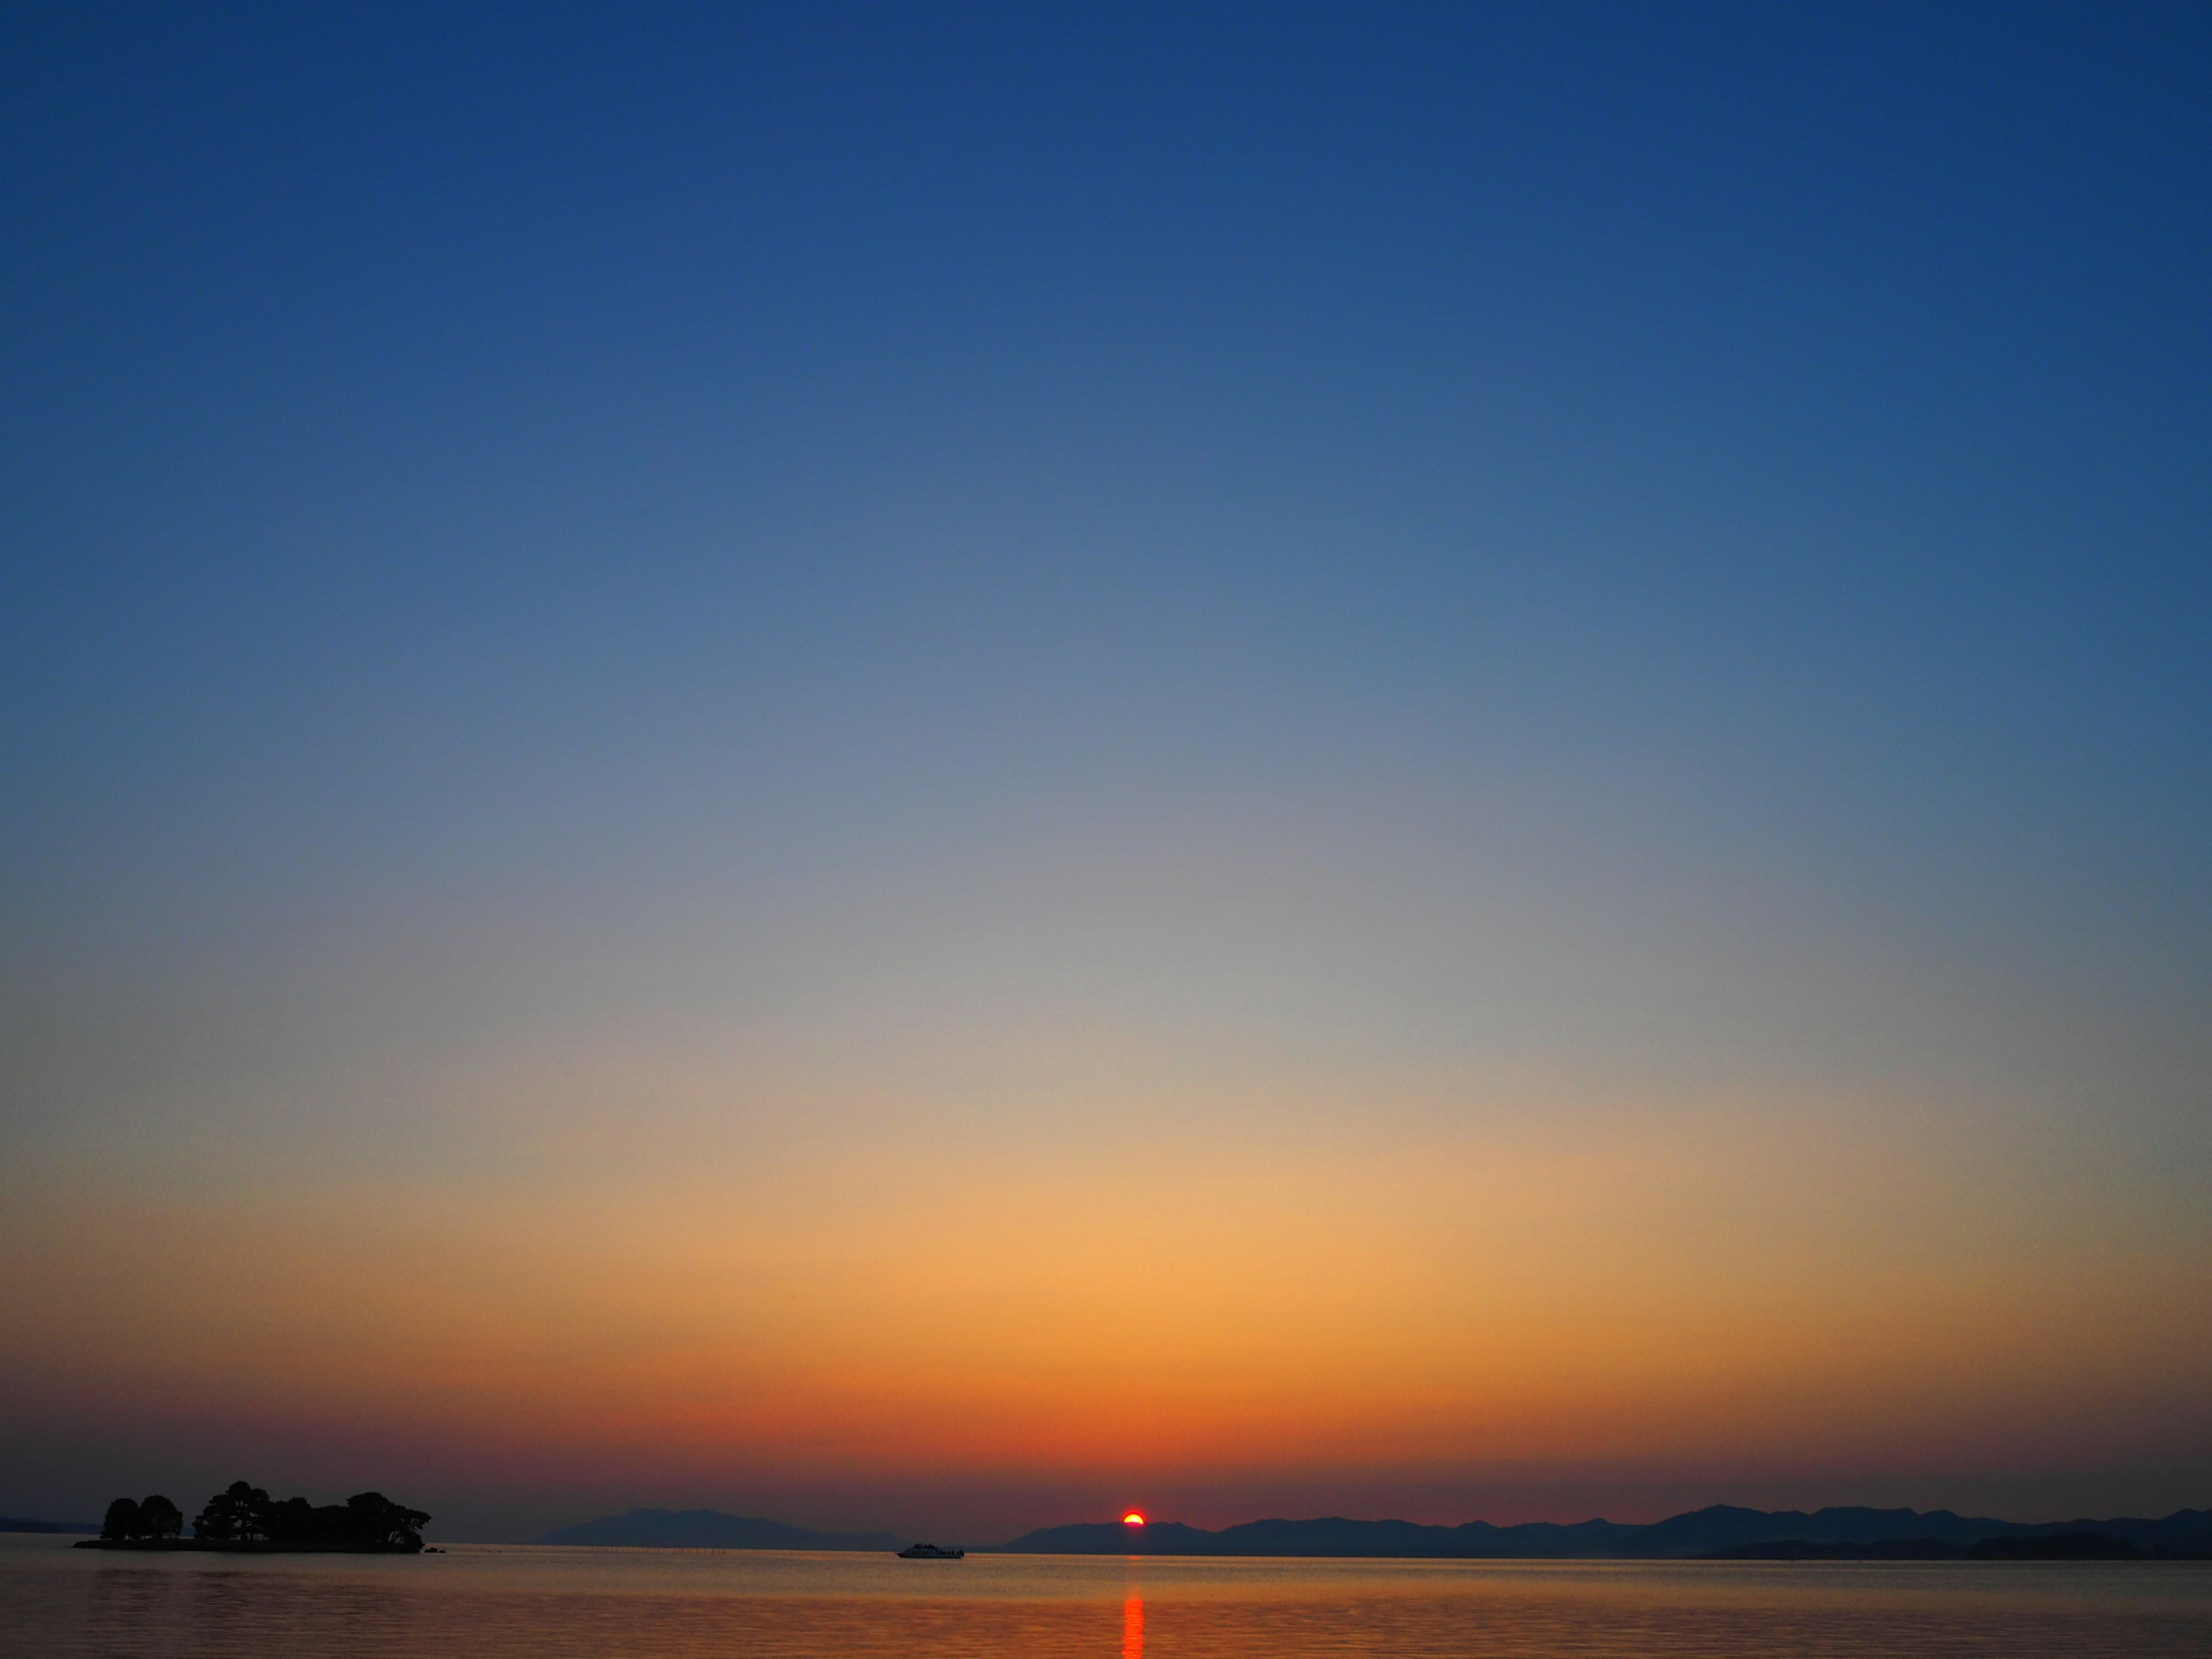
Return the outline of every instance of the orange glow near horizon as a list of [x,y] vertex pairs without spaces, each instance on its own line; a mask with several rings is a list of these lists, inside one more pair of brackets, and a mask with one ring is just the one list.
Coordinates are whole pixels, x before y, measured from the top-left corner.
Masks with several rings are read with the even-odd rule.
[[[712,1136],[633,1122],[626,1145],[587,1137],[463,1195],[416,1171],[250,1182],[182,1194],[106,1176],[15,1184],[0,1206],[0,1329],[40,1363],[3,1380],[0,1413],[52,1436],[187,1416],[199,1434],[251,1443],[280,1422],[304,1445],[385,1443],[389,1467],[438,1466],[450,1431],[486,1489],[536,1478],[547,1456],[612,1490],[668,1491],[708,1468],[757,1481],[934,1481],[975,1468],[1089,1496],[1140,1483],[1206,1524],[1199,1486],[1295,1479],[1316,1489],[1424,1482],[1565,1478],[1665,1468],[1736,1471],[1991,1467],[2058,1455],[2136,1468],[2158,1424],[2196,1419],[2211,1254],[2177,1243],[2080,1255],[2074,1233],[2100,1215],[2053,1182],[1976,1182],[1963,1128],[1841,1109],[1771,1121],[1747,1104],[1638,1111],[1591,1103],[1542,1121],[1402,1124],[1387,1156],[1291,1115],[1240,1140],[1209,1126],[1097,1130],[1079,1160],[978,1131],[763,1145],[744,1160]],[[885,1271],[920,1237],[960,1265],[941,1275]]]

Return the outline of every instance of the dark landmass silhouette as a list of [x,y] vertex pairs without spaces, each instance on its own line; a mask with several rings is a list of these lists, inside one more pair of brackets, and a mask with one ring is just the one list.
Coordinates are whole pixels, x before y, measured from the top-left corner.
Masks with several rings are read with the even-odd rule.
[[681,1511],[644,1508],[550,1531],[536,1540],[539,1544],[641,1547],[818,1551],[897,1551],[913,1540],[890,1533],[828,1533],[793,1527],[772,1520],[731,1515],[704,1509]]
[[1778,1561],[1840,1560],[2105,1561],[2203,1558],[2145,1550],[2126,1539],[2097,1532],[2071,1532],[2045,1535],[1988,1537],[1966,1547],[1934,1539],[1896,1539],[1863,1544],[1814,1543],[1800,1540],[1749,1544],[1714,1553],[1708,1559]]
[[[992,1548],[1006,1553],[1473,1559],[1697,1559],[1759,1545],[1837,1550],[1838,1559],[1913,1559],[1908,1554],[1865,1556],[1869,1548],[1902,1552],[1924,1546],[1967,1552],[1986,1541],[2032,1540],[2089,1534],[2119,1542],[2142,1557],[2212,1558],[2212,1510],[2185,1510],[2163,1517],[2023,1523],[1937,1511],[1841,1508],[1774,1513],[1717,1504],[1650,1524],[1615,1523],[1600,1519],[1570,1524],[1540,1522],[1504,1527],[1475,1521],[1458,1527],[1330,1517],[1305,1520],[1261,1520],[1211,1532],[1176,1522],[1155,1522],[1138,1529],[1116,1522],[1085,1523],[1041,1529]],[[2014,1554],[1999,1559],[2082,1559]]]
[[52,1534],[98,1534],[101,1528],[97,1523],[73,1522],[59,1522],[15,1516],[0,1516],[0,1533],[23,1533]]
[[1700,1559],[1716,1560],[1766,1561],[1802,1561],[1840,1560],[1877,1561],[1962,1560],[1968,1557],[1970,1547],[1929,1538],[1897,1538],[1859,1543],[1818,1543],[1802,1540],[1755,1542],[1716,1551]]
[[2124,1537],[2087,1532],[2023,1537],[1996,1537],[1985,1539],[1971,1547],[1966,1554],[1972,1559],[2016,1561],[2135,1559],[2206,1559],[2212,1552],[2201,1547],[2185,1556],[2170,1548],[2145,1549]]
[[121,1497],[110,1503],[99,1537],[81,1541],[74,1547],[135,1551],[217,1551],[264,1553],[285,1552],[414,1553],[424,1549],[420,1530],[431,1516],[398,1504],[374,1492],[358,1492],[342,1504],[315,1506],[301,1497],[273,1501],[267,1492],[240,1480],[210,1498],[192,1523],[194,1537],[183,1539],[184,1515],[171,1499],[157,1494],[142,1501]]

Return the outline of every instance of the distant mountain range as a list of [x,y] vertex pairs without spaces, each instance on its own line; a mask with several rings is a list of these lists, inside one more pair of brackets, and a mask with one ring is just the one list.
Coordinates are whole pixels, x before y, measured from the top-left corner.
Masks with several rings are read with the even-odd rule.
[[22,1517],[0,1516],[0,1533],[27,1533],[56,1534],[97,1534],[100,1529],[98,1523],[50,1521]]
[[[2027,1523],[1905,1509],[1839,1508],[1776,1513],[1719,1504],[1649,1524],[1539,1522],[1503,1527],[1476,1521],[1455,1527],[1337,1517],[1261,1520],[1213,1531],[1158,1521],[1140,1529],[1112,1522],[1044,1528],[984,1550],[1012,1553],[1129,1555],[1375,1557],[1446,1559],[1692,1559],[1717,1555],[1762,1559],[1954,1559],[1966,1555],[2003,1559],[2121,1556],[2212,1557],[2212,1511],[2187,1509],[2158,1519],[2126,1518]],[[552,1545],[755,1550],[896,1551],[912,1540],[892,1532],[827,1533],[707,1510],[637,1509],[548,1533],[537,1541]],[[0,1522],[0,1528],[51,1529],[56,1523]]]
[[552,1531],[537,1540],[540,1544],[647,1547],[836,1551],[896,1551],[913,1540],[888,1533],[827,1533],[792,1527],[772,1520],[735,1516],[703,1509],[681,1511],[642,1508]]
[[1042,1528],[994,1548],[1015,1553],[1170,1555],[1377,1557],[1468,1559],[1693,1558],[1769,1545],[1802,1544],[1826,1555],[1850,1548],[1920,1540],[1961,1550],[1990,1540],[2022,1540],[2092,1534],[2119,1540],[2145,1555],[2212,1557],[2212,1510],[2185,1510],[2162,1518],[2024,1523],[1905,1509],[1828,1508],[1814,1512],[1771,1512],[1719,1504],[1645,1525],[1595,1521],[1570,1524],[1540,1522],[1504,1527],[1478,1521],[1455,1527],[1329,1517],[1308,1520],[1261,1520],[1211,1532],[1175,1522],[1154,1522],[1139,1529],[1111,1522]]

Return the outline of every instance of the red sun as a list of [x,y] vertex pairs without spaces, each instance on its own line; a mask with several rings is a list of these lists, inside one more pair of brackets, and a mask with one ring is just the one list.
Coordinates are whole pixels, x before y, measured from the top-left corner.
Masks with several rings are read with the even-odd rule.
[[1133,1528],[1143,1528],[1146,1524],[1146,1517],[1139,1512],[1132,1510],[1122,1517],[1123,1525]]

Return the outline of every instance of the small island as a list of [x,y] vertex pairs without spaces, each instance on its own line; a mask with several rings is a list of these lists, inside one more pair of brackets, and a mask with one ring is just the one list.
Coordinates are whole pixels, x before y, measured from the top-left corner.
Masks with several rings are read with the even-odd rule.
[[303,1496],[273,1501],[267,1492],[240,1480],[210,1498],[192,1523],[193,1537],[183,1538],[184,1515],[172,1499],[158,1494],[139,1500],[118,1497],[109,1504],[100,1536],[76,1543],[76,1548],[138,1551],[210,1551],[263,1553],[413,1553],[424,1550],[421,1529],[432,1517],[371,1492],[357,1492],[343,1504],[313,1505]]

